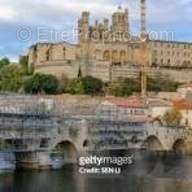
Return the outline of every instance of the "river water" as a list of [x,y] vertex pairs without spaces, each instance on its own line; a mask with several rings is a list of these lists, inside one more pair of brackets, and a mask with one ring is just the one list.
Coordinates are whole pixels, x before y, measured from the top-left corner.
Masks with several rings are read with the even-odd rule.
[[166,153],[164,154],[158,154],[147,156],[147,158],[142,158],[136,157],[137,161],[128,167],[124,168],[122,174],[118,175],[82,175],[78,173],[78,166],[66,166],[59,170],[39,171],[31,171],[17,170],[13,172],[5,173],[0,173],[0,192],[192,192],[192,156],[184,156]]

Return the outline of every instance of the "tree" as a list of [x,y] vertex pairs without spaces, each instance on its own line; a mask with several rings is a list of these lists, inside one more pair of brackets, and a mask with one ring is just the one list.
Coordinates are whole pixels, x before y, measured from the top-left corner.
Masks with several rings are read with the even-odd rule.
[[20,64],[24,74],[28,75],[29,74],[28,63],[28,56],[21,56],[19,60],[19,64]]
[[171,126],[172,127],[176,126],[180,126],[181,121],[182,119],[182,115],[180,111],[174,108],[169,110],[164,114],[163,119],[165,122],[167,126]]
[[148,76],[147,83],[147,89],[148,91],[159,92],[162,90],[162,87],[160,79],[149,78]]
[[23,86],[26,93],[35,94],[43,93],[50,94],[56,94],[58,90],[59,84],[57,78],[52,75],[38,74],[34,74],[33,76],[25,81]]
[[103,91],[103,82],[99,79],[89,76],[86,76],[86,77],[79,78],[74,80],[73,81],[71,84],[71,91],[69,91],[73,94],[81,94],[96,95],[101,94]]
[[132,95],[135,92],[140,92],[141,88],[140,87],[140,83],[138,79],[133,79],[128,78],[124,79],[121,79],[117,82],[113,82],[108,85],[108,93],[114,95],[114,96],[118,96],[123,97]]
[[79,66],[78,74],[78,78],[81,78],[82,76],[81,66]]
[[1,59],[0,62],[0,69],[1,69],[5,66],[9,65],[10,64],[10,60],[6,57],[5,57]]
[[66,93],[70,92],[71,80],[72,79],[70,79],[64,74],[62,74],[61,79],[60,77],[59,82],[58,93]]
[[22,71],[19,66],[15,65],[6,65],[8,66],[4,66],[0,71],[0,87],[1,91],[5,91],[16,92],[21,88],[22,84],[23,75]]
[[155,78],[149,78],[148,76],[147,86],[147,90],[150,91],[158,92],[162,91],[167,92],[175,92],[177,89],[179,85],[179,83],[171,80],[172,79],[166,78],[159,78],[161,77]]

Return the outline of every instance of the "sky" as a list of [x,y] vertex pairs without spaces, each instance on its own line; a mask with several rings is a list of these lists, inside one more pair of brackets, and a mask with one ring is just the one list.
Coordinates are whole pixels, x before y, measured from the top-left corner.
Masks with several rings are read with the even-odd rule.
[[[130,29],[132,34],[137,34],[140,28],[139,21],[140,14],[139,5],[139,0],[69,0],[4,0],[0,0],[0,58],[5,57],[9,57],[11,60],[16,61],[20,55],[26,54],[28,50],[28,47],[36,42],[54,41],[63,41],[76,42],[76,36],[77,20],[83,10],[90,11],[90,21],[92,24],[96,18],[101,21],[105,18],[110,18],[112,13],[117,10],[118,5],[122,5],[123,8],[129,8]],[[147,0],[147,29],[153,38],[178,41],[192,41],[192,0]],[[167,39],[164,38],[165,34]]]

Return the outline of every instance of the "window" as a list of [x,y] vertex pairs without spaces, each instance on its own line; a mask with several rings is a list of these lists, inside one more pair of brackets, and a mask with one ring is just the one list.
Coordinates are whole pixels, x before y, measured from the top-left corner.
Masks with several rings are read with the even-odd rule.
[[162,58],[161,60],[161,65],[163,65],[163,61],[164,62]]
[[123,64],[126,60],[126,53],[123,49],[120,53],[120,60]]
[[110,53],[107,49],[105,52],[104,50],[103,56],[103,60],[106,61],[110,61]]
[[65,60],[66,54],[66,49],[67,48],[63,47],[63,56]]
[[167,64],[170,65],[171,61],[172,60],[168,59]]

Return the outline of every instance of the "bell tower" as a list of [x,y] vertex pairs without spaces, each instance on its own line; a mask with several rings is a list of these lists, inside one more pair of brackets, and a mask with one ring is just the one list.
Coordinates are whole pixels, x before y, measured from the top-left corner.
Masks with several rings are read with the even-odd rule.
[[83,14],[82,15],[81,17],[78,21],[78,31],[79,41],[80,43],[82,42],[86,42],[84,41],[88,40],[89,36],[89,19],[90,13],[86,11],[85,11],[81,13]]

